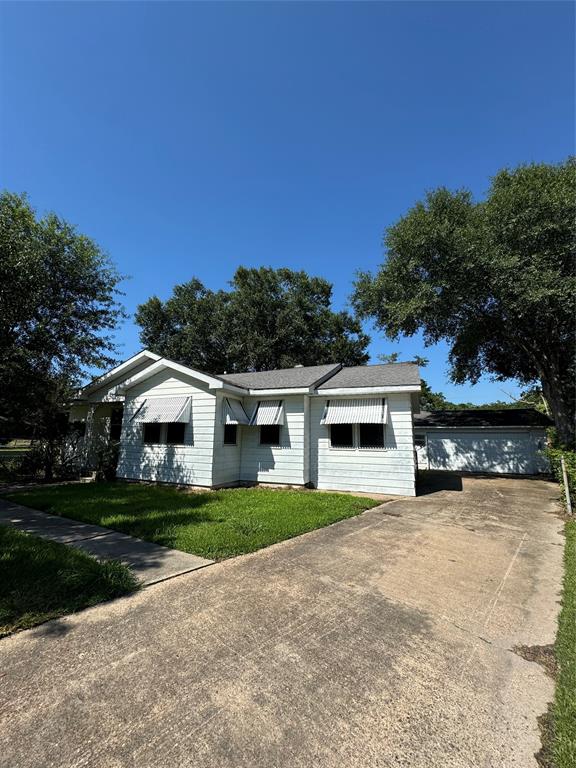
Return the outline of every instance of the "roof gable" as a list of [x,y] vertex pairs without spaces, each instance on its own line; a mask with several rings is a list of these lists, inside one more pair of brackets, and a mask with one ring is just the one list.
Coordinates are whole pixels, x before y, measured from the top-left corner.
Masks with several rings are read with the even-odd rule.
[[[224,383],[220,378],[170,360],[166,358],[160,358],[144,370],[132,377],[127,379],[118,387],[118,391],[124,392],[149,378],[161,372],[166,370],[195,379],[208,385],[208,389],[223,389]],[[234,387],[228,387],[228,389],[237,389]]]
[[95,378],[79,390],[81,395],[88,395],[103,388],[112,388],[115,382],[119,383],[123,381],[150,366],[160,359],[160,356],[148,350],[143,350],[96,378]]

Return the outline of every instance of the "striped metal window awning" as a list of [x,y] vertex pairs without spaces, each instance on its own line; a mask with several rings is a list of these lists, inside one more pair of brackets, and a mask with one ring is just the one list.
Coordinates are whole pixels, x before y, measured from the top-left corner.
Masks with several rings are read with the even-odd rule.
[[250,425],[256,426],[279,425],[284,425],[284,409],[282,400],[271,400],[269,401],[259,401],[250,421]]
[[321,424],[329,425],[334,424],[380,424],[386,423],[387,417],[387,409],[385,399],[381,398],[361,398],[359,399],[336,399],[327,401],[321,421]]
[[133,416],[131,421],[146,423],[173,423],[180,422],[187,423],[190,421],[191,409],[191,397],[174,397],[152,398],[146,399]]
[[235,425],[242,424],[249,425],[249,419],[244,409],[242,404],[239,400],[224,398],[223,403],[222,423],[226,425],[227,424]]

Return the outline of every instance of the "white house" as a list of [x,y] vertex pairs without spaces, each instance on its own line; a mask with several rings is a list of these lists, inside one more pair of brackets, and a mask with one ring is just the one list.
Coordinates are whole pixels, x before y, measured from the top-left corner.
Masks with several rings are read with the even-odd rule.
[[109,437],[121,441],[117,474],[119,478],[163,482],[213,488],[248,483],[288,484],[328,489],[407,495],[415,495],[416,469],[413,432],[413,414],[418,408],[420,381],[417,365],[406,363],[349,367],[333,364],[250,373],[210,375],[144,350],[82,389],[69,418],[84,423],[88,465],[97,437]]

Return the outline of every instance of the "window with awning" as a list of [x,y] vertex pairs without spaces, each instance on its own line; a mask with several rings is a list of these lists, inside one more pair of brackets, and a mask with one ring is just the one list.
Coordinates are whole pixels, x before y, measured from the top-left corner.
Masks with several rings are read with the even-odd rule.
[[240,401],[232,398],[224,398],[223,402],[222,423],[225,425],[237,425],[241,424],[248,425],[250,421]]
[[359,398],[357,399],[336,399],[327,401],[321,421],[321,424],[327,425],[338,424],[385,424],[387,419],[387,408],[385,398]]
[[284,425],[284,409],[282,400],[270,400],[268,401],[259,401],[250,421],[250,425],[255,426]]
[[133,416],[131,421],[142,423],[189,423],[191,414],[191,397],[182,397],[149,398],[144,401]]

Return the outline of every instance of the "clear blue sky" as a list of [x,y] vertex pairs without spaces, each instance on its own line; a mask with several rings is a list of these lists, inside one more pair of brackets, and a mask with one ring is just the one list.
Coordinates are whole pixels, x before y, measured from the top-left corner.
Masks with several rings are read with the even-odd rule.
[[[154,293],[166,299],[173,285],[197,276],[211,288],[224,287],[238,265],[302,268],[333,281],[336,306],[345,306],[356,269],[374,269],[382,260],[381,234],[430,187],[468,187],[481,196],[497,169],[529,161],[560,161],[573,151],[574,101],[574,9],[568,2],[214,3],[5,2],[1,3],[1,187],[26,192],[40,213],[52,208],[96,240],[129,279],[124,285],[128,312]],[[419,338],[393,345],[374,333],[371,355],[399,350],[404,359],[418,352],[432,359],[425,378],[453,399],[479,402],[503,396],[499,385],[484,381],[474,388],[449,385],[445,347],[425,350]],[[117,335],[124,358],[139,349],[138,331],[130,319]]]

